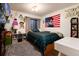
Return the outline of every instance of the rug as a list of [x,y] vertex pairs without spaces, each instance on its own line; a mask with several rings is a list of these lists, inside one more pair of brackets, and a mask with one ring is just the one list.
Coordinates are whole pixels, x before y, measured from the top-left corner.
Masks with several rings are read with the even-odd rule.
[[41,53],[37,50],[36,50],[34,46],[26,40],[22,40],[22,42],[18,42],[17,39],[13,39],[15,40],[12,40],[12,44],[8,46],[6,46],[6,52],[5,56],[41,56]]

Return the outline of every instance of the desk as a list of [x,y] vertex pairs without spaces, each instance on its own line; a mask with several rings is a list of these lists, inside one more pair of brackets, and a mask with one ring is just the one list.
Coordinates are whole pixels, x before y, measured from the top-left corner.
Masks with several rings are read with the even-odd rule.
[[58,52],[59,50],[59,54],[60,56],[62,52],[64,55],[71,56],[79,56],[79,38],[66,37],[64,38],[59,40],[55,42],[55,48]]

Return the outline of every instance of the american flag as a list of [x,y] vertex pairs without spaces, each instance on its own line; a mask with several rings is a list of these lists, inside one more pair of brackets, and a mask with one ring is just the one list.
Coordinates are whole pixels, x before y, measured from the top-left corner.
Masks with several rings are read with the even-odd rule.
[[54,27],[60,27],[60,14],[59,14],[52,16],[53,22]]

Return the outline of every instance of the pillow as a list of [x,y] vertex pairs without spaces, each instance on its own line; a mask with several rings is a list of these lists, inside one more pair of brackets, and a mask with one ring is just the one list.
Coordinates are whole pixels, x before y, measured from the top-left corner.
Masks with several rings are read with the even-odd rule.
[[37,29],[32,29],[33,32],[41,32]]
[[40,28],[37,30],[42,31]]
[[58,36],[62,38],[63,38],[63,34],[59,32],[57,32]]
[[62,33],[58,32],[52,32],[50,33],[55,33],[61,38],[63,38],[64,37]]
[[43,32],[50,33],[50,31],[41,31]]

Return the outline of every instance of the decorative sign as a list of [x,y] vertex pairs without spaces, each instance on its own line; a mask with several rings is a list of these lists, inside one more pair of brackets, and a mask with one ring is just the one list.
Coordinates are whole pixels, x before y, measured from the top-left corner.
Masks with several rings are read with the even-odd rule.
[[77,7],[66,10],[65,9],[66,15],[65,17],[67,18],[68,17],[79,16],[79,6],[77,6]]
[[60,27],[60,14],[59,14],[52,16],[45,19],[45,27]]

